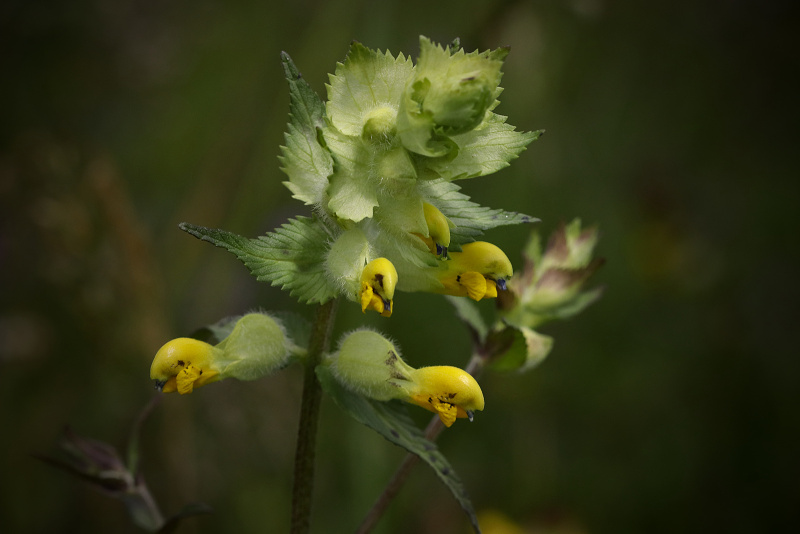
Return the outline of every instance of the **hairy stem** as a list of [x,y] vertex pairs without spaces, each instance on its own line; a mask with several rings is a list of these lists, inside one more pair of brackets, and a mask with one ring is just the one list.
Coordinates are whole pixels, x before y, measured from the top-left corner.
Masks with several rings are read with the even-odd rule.
[[292,497],[291,534],[305,534],[309,532],[311,507],[313,490],[315,458],[315,448],[319,411],[322,392],[315,371],[321,360],[322,354],[328,350],[336,309],[337,300],[332,300],[318,308],[312,331],[305,363],[304,380],[299,427],[295,454],[294,477]]
[[[357,529],[356,534],[368,534],[375,526],[406,481],[411,472],[420,460],[416,454],[408,453],[405,457],[380,496],[373,505]],[[465,370],[477,379],[482,372],[487,360],[487,356],[476,352],[471,357]],[[444,427],[439,416],[433,416],[426,428],[424,435],[429,441],[435,441]]]

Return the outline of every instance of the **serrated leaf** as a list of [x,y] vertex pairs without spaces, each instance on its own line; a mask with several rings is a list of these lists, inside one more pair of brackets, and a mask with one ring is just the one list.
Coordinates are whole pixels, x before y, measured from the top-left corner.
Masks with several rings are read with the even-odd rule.
[[468,196],[460,192],[460,187],[443,179],[426,181],[420,180],[420,191],[424,200],[436,206],[456,226],[451,231],[451,246],[456,245],[452,250],[459,250],[456,246],[473,241],[485,231],[500,226],[539,222],[538,218],[520,213],[485,207],[470,201]]
[[285,145],[281,147],[282,155],[279,159],[283,170],[290,179],[284,183],[291,192],[293,196],[307,204],[317,204],[322,200],[325,189],[328,184],[328,177],[333,173],[333,161],[329,153],[318,141],[317,129],[323,127],[325,122],[325,108],[323,102],[301,75],[289,56],[284,51],[281,55],[286,78],[289,84],[290,96],[290,119],[285,136]]
[[506,167],[524,151],[528,144],[540,137],[544,130],[529,132],[518,132],[513,126],[506,123],[506,117],[489,112],[483,123],[472,131],[449,137],[458,146],[455,158],[433,158],[425,161],[426,170],[450,181],[492,174]]
[[389,107],[396,113],[406,84],[413,72],[414,66],[410,58],[406,58],[401,54],[395,59],[388,51],[384,53],[367,49],[360,43],[354,41],[344,62],[338,64],[334,75],[329,77],[327,112],[334,126],[347,135],[360,136],[370,111],[380,107]]
[[331,236],[322,224],[315,218],[298,217],[290,220],[274,231],[260,237],[251,239],[224,230],[207,228],[182,222],[178,227],[199,239],[207,241],[236,255],[259,281],[267,281],[288,291],[302,302],[312,303],[316,302],[323,303],[337,296],[337,289],[328,279],[325,272],[324,261]]
[[451,492],[467,515],[476,533],[480,533],[476,514],[462,483],[449,463],[433,442],[426,439],[420,429],[415,426],[400,403],[396,401],[388,402],[375,401],[352,392],[340,385],[327,367],[318,366],[316,371],[323,389],[341,409],[357,421],[374,430],[389,441],[416,455],[433,469],[437,476]]

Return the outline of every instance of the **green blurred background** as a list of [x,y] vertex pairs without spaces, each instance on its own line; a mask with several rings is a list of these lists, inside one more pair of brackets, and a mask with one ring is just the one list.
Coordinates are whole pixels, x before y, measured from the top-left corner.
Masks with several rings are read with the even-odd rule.
[[[608,260],[592,283],[607,286],[603,299],[571,321],[543,328],[557,343],[545,364],[526,375],[487,374],[482,381],[488,408],[471,424],[456,424],[439,443],[465,482],[478,511],[499,511],[529,533],[777,532],[798,525],[798,414],[797,283],[798,118],[795,2],[582,0],[529,2],[302,0],[292,2],[79,0],[73,2],[11,1],[0,6],[0,281],[0,453],[0,529],[4,532],[133,532],[121,504],[31,458],[31,452],[52,453],[63,425],[123,448],[130,424],[154,393],[148,375],[152,355],[165,341],[223,317],[259,307],[312,313],[275,288],[256,282],[232,256],[177,230],[181,220],[255,236],[308,209],[290,198],[276,159],[288,113],[288,94],[278,56],[285,49],[320,95],[327,77],[353,40],[417,57],[419,33],[445,43],[458,36],[468,50],[510,45],[499,111],[521,130],[547,129],[547,133],[504,172],[461,184],[481,204],[538,215],[544,234],[576,216],[602,230],[598,253]],[[285,532],[288,525],[292,462],[301,384],[299,368],[253,383],[221,383],[186,397],[169,396],[146,424],[143,437],[144,474],[167,515],[191,500],[210,504],[216,514],[188,521],[179,532]],[[313,531],[352,532],[403,456],[400,450],[354,423],[327,400],[323,405]],[[341,305],[337,333],[369,323],[397,340],[411,364],[464,364],[469,353],[467,335],[444,300],[434,295],[400,294],[391,320],[361,314],[354,304]],[[460,509],[431,472],[419,466],[377,532],[468,532]],[[486,238],[502,246],[517,266],[530,227],[493,230]]]

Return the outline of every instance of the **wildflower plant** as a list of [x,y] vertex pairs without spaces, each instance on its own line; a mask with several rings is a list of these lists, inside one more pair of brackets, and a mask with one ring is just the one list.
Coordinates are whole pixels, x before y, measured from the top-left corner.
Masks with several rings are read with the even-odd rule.
[[[515,276],[510,258],[497,246],[478,239],[486,231],[502,226],[538,221],[529,215],[481,206],[460,191],[457,181],[492,174],[504,168],[543,132],[519,132],[494,110],[499,103],[501,68],[509,49],[465,53],[458,41],[444,47],[421,36],[418,61],[354,44],[327,84],[327,101],[319,99],[286,53],[281,56],[290,94],[290,119],[279,159],[293,197],[309,206],[310,216],[293,218],[275,230],[255,239],[185,223],[179,226],[192,235],[234,253],[258,280],[282,287],[301,302],[318,305],[313,325],[277,312],[258,312],[224,320],[206,329],[206,339],[179,338],[166,343],[152,360],[151,377],[161,391],[185,394],[223,379],[254,380],[296,363],[306,369],[296,456],[291,531],[308,531],[318,406],[323,392],[352,417],[408,451],[411,464],[421,459],[430,465],[460,503],[476,531],[480,531],[475,512],[455,471],[433,442],[439,431],[461,419],[471,420],[485,407],[484,395],[475,377],[487,366],[508,370],[530,369],[548,354],[553,340],[533,330],[548,320],[573,315],[598,298],[599,292],[580,293],[581,286],[598,264],[590,260],[597,233],[593,230],[581,232],[579,221],[561,229],[544,254],[535,238],[528,247],[522,275]],[[465,369],[435,364],[415,369],[404,361],[399,345],[375,330],[362,329],[346,333],[331,350],[331,334],[337,301],[342,300],[383,317],[412,312],[404,305],[404,293],[420,291],[448,295],[473,337],[473,355]],[[417,428],[405,413],[405,405],[422,407],[436,415],[426,431]],[[494,321],[487,323],[473,302],[495,298],[499,304]],[[379,500],[359,530],[367,533],[390,498]],[[401,486],[408,468],[401,467],[388,489]]]

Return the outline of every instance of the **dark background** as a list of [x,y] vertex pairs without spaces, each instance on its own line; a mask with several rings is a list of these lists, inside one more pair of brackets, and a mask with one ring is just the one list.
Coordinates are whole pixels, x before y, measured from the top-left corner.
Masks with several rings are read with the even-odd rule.
[[[461,184],[478,203],[539,216],[543,233],[576,216],[602,230],[597,253],[608,260],[592,283],[607,286],[603,299],[569,322],[544,327],[557,341],[549,360],[528,375],[485,375],[486,409],[472,425],[458,423],[439,440],[481,512],[497,510],[531,533],[779,532],[798,526],[798,378],[797,319],[798,93],[797,14],[794,2],[589,0],[516,2],[454,1],[121,1],[11,2],[0,6],[0,318],[0,530],[7,532],[134,532],[121,505],[31,458],[31,452],[52,452],[62,426],[123,447],[132,420],[153,394],[148,365],[161,344],[194,328],[256,307],[312,313],[277,289],[255,281],[233,257],[177,230],[181,220],[255,236],[308,209],[289,197],[276,158],[287,118],[288,96],[278,57],[286,49],[318,93],[352,41],[417,57],[419,33],[445,43],[458,36],[468,50],[510,45],[499,111],[520,129],[548,131],[505,171]],[[144,474],[167,515],[189,501],[204,501],[217,513],[189,521],[180,532],[286,532],[301,378],[296,368],[254,383],[223,382],[186,397],[169,396],[143,428]],[[313,531],[351,532],[403,457],[401,451],[355,423],[326,401],[323,406]],[[396,339],[411,365],[464,364],[469,354],[467,335],[442,297],[401,293],[391,319],[363,315],[351,302],[341,305],[337,333],[369,323]],[[463,533],[467,527],[454,500],[431,472],[419,467],[377,531]],[[504,247],[517,267],[530,227],[493,230],[486,238]]]

